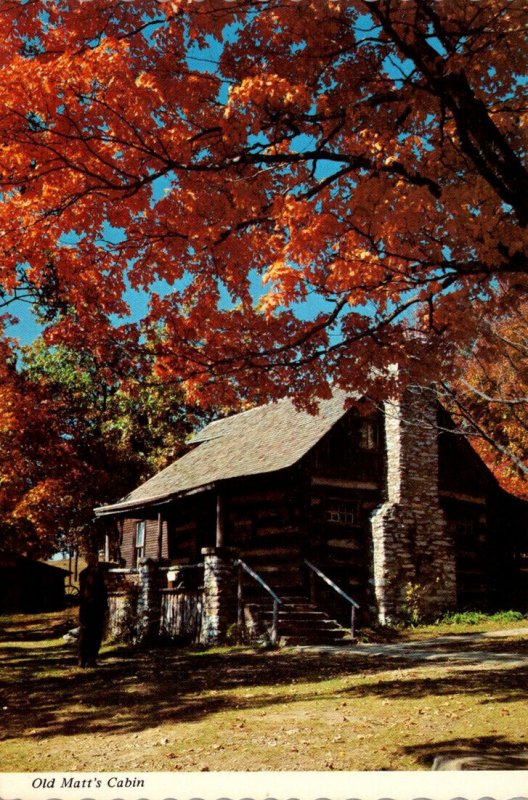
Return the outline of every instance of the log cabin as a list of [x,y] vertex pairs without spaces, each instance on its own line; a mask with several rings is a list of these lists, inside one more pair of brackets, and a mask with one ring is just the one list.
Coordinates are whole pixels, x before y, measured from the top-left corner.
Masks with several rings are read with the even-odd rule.
[[121,566],[112,574],[133,583],[143,611],[142,634],[166,632],[212,644],[224,640],[234,625],[257,631],[267,614],[273,616],[272,632],[276,639],[278,621],[299,642],[324,631],[336,633],[338,624],[387,623],[414,615],[426,619],[454,609],[527,608],[528,549],[526,531],[528,504],[504,491],[465,438],[455,431],[448,415],[427,390],[408,391],[401,399],[376,408],[336,390],[330,399],[322,401],[316,415],[299,410],[287,399],[217,420],[195,435],[186,454],[116,503],[96,509],[96,515],[114,517],[117,533],[111,549]]

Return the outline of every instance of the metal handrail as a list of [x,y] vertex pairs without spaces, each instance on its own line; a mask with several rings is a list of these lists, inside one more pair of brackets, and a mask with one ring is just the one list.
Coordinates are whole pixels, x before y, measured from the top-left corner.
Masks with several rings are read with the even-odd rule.
[[258,582],[265,591],[272,597],[273,603],[273,611],[271,637],[271,642],[274,646],[277,642],[278,626],[278,606],[283,602],[264,580],[241,559],[237,559],[234,565],[239,567],[238,589],[237,593],[238,609],[238,625],[241,630],[243,623],[243,602],[242,579],[241,571],[243,570],[249,574],[254,580]]
[[355,618],[356,610],[360,608],[359,604],[338,586],[332,580],[313,564],[305,558],[304,563],[319,577],[341,596],[351,604],[351,637],[354,638],[355,632]]

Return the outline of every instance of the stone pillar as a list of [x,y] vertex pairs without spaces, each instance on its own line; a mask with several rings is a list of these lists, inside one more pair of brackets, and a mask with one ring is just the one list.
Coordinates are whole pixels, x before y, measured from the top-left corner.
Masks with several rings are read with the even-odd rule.
[[454,607],[456,602],[456,585],[454,551],[453,543],[448,535],[445,517],[439,502],[438,485],[438,451],[437,404],[433,392],[411,388],[399,399],[385,403],[385,429],[387,458],[386,501],[372,514],[373,560],[374,583],[380,624],[387,624],[403,618],[412,610],[425,619],[434,617],[443,611]]
[[161,606],[160,575],[157,561],[149,558],[140,561],[139,575],[140,579],[137,606],[137,643],[147,644],[157,640],[159,633]]
[[238,554],[235,549],[223,547],[208,547],[201,550],[204,560],[204,591],[200,643],[207,645],[216,645],[225,642],[229,628],[237,622],[237,568],[234,563]]

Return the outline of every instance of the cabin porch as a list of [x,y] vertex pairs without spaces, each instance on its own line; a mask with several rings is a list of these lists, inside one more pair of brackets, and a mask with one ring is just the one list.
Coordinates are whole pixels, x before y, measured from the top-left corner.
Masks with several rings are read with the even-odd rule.
[[[311,583],[312,593],[310,597],[303,594],[277,595],[265,581],[244,562],[232,548],[204,548],[201,563],[191,565],[163,566],[158,562],[146,558],[137,569],[111,568],[108,573],[110,617],[109,633],[113,638],[146,643],[164,640],[212,645],[228,641],[254,641],[295,644],[321,643],[335,644],[353,640],[359,607],[356,602],[313,565],[303,564],[314,579]],[[348,613],[341,614],[342,624],[322,608],[322,594],[316,590],[315,581],[334,593]]]

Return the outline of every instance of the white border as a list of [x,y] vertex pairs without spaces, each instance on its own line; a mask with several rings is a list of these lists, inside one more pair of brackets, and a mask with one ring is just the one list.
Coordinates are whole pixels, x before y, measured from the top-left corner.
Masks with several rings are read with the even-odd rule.
[[[463,798],[470,800],[528,800],[528,771],[388,772],[227,772],[195,773],[189,772],[135,773],[0,773],[0,800],[166,800],[170,798],[177,800],[217,800],[229,798],[233,800],[323,800],[418,800],[451,800]],[[71,779],[81,782],[85,788],[61,788],[64,778],[67,784]],[[139,788],[123,788],[128,779]],[[36,780],[41,784],[41,788],[33,787]]]

